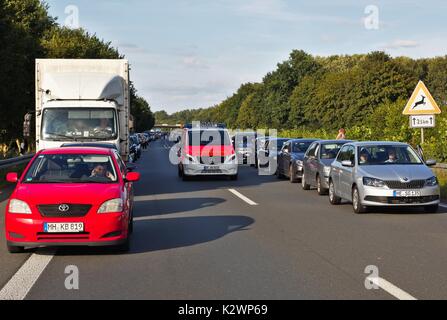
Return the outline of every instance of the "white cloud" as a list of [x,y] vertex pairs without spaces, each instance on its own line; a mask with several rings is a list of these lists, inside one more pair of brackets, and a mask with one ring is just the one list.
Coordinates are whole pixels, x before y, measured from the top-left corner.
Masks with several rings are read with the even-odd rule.
[[420,46],[420,43],[416,41],[412,40],[407,40],[399,39],[394,41],[380,46],[381,49],[391,49],[410,48],[414,48]]

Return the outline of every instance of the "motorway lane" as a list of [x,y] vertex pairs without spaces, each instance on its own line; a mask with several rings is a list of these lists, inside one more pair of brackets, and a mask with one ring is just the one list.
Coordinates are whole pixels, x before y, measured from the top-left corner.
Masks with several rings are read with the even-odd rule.
[[[279,181],[274,177],[259,177],[254,168],[242,167],[239,181],[228,181],[224,179],[200,179],[183,183],[177,176],[176,168],[168,163],[168,152],[164,147],[164,140],[152,144],[138,165],[143,178],[136,186],[135,229],[130,252],[121,256],[105,250],[82,248],[61,248],[28,294],[27,299],[108,299],[319,299],[393,299],[391,295],[382,290],[365,290],[365,266],[374,265],[379,266],[380,276],[418,298],[447,298],[446,275],[447,260],[443,254],[447,245],[447,217],[443,214],[429,215],[414,211],[375,212],[367,215],[354,215],[350,205],[330,206],[326,197],[319,197],[314,191],[306,192],[286,181]],[[80,291],[71,291],[64,289],[65,269],[69,265],[76,265],[80,272]],[[230,192],[232,187],[260,205],[252,207]],[[16,257],[7,255],[8,261]]]

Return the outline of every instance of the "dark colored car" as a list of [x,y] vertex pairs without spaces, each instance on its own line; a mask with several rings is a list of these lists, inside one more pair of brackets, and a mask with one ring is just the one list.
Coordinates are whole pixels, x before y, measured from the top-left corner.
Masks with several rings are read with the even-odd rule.
[[141,147],[138,140],[136,136],[133,135],[129,137],[129,160],[130,162],[134,162],[138,160],[141,155]]
[[329,177],[332,163],[335,159],[339,151],[344,144],[352,142],[348,140],[323,140],[312,143],[304,157],[303,163],[304,175],[303,173],[302,185],[304,190],[308,190],[312,187],[316,187],[319,194],[323,195],[327,194],[329,186]]
[[303,170],[303,162],[304,156],[309,147],[317,139],[295,139],[285,142],[281,150],[278,154],[278,166],[277,175],[280,179],[285,177],[289,178],[291,183],[294,183],[298,181],[302,178]]

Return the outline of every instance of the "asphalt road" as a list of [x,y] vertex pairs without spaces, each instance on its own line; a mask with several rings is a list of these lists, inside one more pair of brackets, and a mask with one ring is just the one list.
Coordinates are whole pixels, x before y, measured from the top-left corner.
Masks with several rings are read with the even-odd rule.
[[[137,165],[143,179],[136,184],[135,229],[129,254],[119,254],[96,248],[60,248],[54,253],[50,250],[40,250],[12,256],[0,245],[0,288],[8,284],[11,290],[20,290],[17,273],[40,268],[32,264],[40,258],[49,260],[33,278],[26,280],[31,289],[22,296],[27,299],[393,299],[411,296],[418,299],[447,299],[447,217],[445,208],[438,214],[425,214],[417,210],[378,210],[365,215],[354,215],[351,205],[330,206],[327,197],[319,197],[315,191],[303,191],[299,184],[294,185],[273,177],[258,176],[255,168],[241,167],[239,181],[210,178],[184,182],[177,177],[176,167],[169,163],[166,142],[159,141],[152,144]],[[382,281],[378,289],[366,289],[365,284],[367,266],[377,266]],[[79,269],[79,290],[67,290],[64,284],[67,276],[65,268],[72,265]],[[234,190],[257,204],[252,206],[229,190]],[[2,220],[0,236],[4,237]],[[0,210],[4,212],[4,201],[0,206]]]

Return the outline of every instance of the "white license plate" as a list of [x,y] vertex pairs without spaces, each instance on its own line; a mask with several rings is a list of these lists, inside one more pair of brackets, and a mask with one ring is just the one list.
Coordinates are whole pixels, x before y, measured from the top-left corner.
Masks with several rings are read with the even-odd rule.
[[221,169],[219,167],[219,166],[205,166],[204,169],[206,171],[212,171]]
[[420,197],[421,195],[421,191],[413,190],[405,190],[403,191],[394,191],[394,197]]
[[49,233],[77,233],[84,232],[84,223],[44,223],[44,232]]

